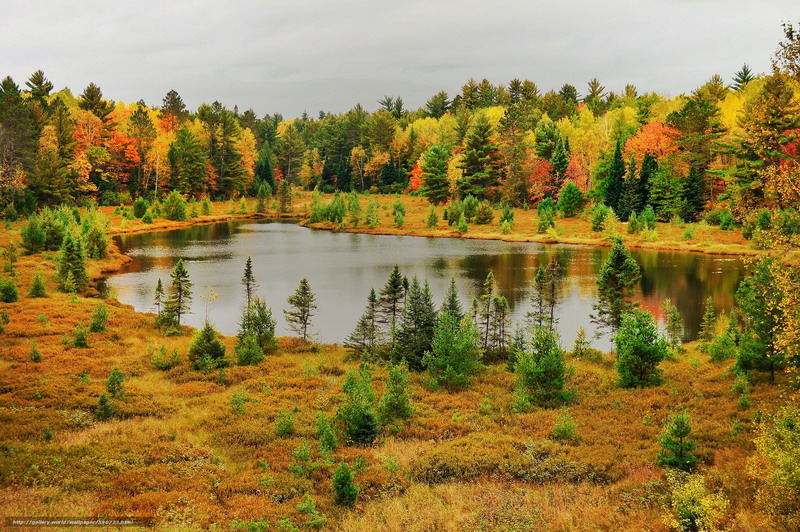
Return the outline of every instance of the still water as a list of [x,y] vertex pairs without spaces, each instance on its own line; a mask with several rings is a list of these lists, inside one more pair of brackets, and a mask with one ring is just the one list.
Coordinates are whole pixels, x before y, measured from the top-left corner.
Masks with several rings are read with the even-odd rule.
[[[278,335],[287,334],[282,309],[287,308],[286,300],[303,276],[308,278],[317,297],[318,310],[312,324],[320,342],[341,342],[351,332],[364,308],[370,288],[381,289],[396,263],[405,276],[428,280],[437,305],[442,301],[451,277],[456,279],[464,308],[478,294],[489,270],[493,272],[500,292],[508,299],[515,322],[520,323],[531,308],[528,289],[538,267],[556,256],[567,272],[559,293],[558,328],[565,348],[570,346],[579,327],[584,327],[590,335],[596,331],[589,317],[597,295],[595,278],[610,248],[458,239],[367,235],[313,230],[295,224],[266,221],[239,221],[218,223],[165,232],[119,236],[116,241],[122,252],[134,258],[123,270],[105,280],[106,288],[112,288],[119,300],[147,313],[153,311],[153,291],[159,277],[168,288],[170,271],[179,258],[183,258],[195,288],[192,312],[185,322],[199,327],[207,316],[223,334],[235,335],[244,297],[241,280],[246,259],[251,256],[259,294],[266,299],[278,322]],[[707,297],[711,296],[718,311],[727,311],[733,306],[733,294],[745,269],[740,258],[692,253],[631,250],[643,270],[636,296],[641,306],[661,319],[660,306],[665,298],[671,298],[684,317],[687,340],[696,338]],[[209,304],[201,297],[210,285],[219,298]],[[593,347],[608,349],[611,342],[607,335],[593,341]]]

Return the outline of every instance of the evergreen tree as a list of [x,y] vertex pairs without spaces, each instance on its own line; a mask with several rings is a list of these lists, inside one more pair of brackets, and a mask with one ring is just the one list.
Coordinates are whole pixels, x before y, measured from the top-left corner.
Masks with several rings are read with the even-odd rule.
[[343,385],[344,399],[336,415],[342,423],[348,440],[357,444],[366,445],[373,443],[378,435],[379,427],[378,417],[375,409],[376,397],[371,384],[371,376],[369,370],[363,365],[358,371],[352,370],[347,373]]
[[565,146],[564,140],[560,136],[555,146],[550,162],[552,169],[552,173],[551,190],[556,191],[561,190],[569,163],[569,154]]
[[632,206],[632,210],[637,213],[641,213],[645,207],[650,203],[650,185],[651,179],[659,167],[654,156],[647,152],[643,157],[639,175],[637,195],[636,203]]
[[251,257],[248,257],[246,261],[243,277],[241,281],[245,291],[246,301],[246,306],[250,306],[253,295],[255,290],[258,286],[255,281],[255,278],[253,274]]
[[617,237],[612,246],[609,256],[602,266],[596,281],[598,286],[598,301],[593,307],[598,314],[592,318],[594,322],[609,328],[614,332],[618,329],[622,322],[623,314],[636,305],[628,300],[631,291],[640,278],[640,267],[623,243],[621,238]]
[[452,276],[440,312],[441,315],[447,313],[454,317],[456,322],[460,322],[464,316],[464,312],[459,297],[455,279]]
[[188,357],[194,369],[207,371],[219,367],[223,367],[228,364],[225,359],[226,348],[219,338],[219,334],[209,321],[205,321],[204,326],[201,330],[196,333],[190,345]]
[[344,341],[344,347],[352,350],[358,356],[362,356],[366,353],[372,353],[379,343],[378,306],[378,300],[374,289],[371,289],[367,302],[367,305],[354,330]]
[[390,348],[394,350],[398,321],[402,313],[405,290],[403,286],[403,278],[400,272],[398,265],[395,265],[384,287],[380,293],[378,308],[378,323],[389,326]]
[[681,217],[684,221],[691,222],[697,221],[705,208],[705,200],[704,179],[699,169],[692,167],[689,171],[688,177],[682,192]]
[[689,416],[685,411],[671,416],[665,425],[664,432],[658,439],[663,448],[658,455],[658,461],[663,466],[682,470],[687,472],[693,470],[697,462],[697,458],[692,454],[696,447],[696,441],[690,438],[692,434]]
[[182,257],[170,273],[171,281],[171,291],[164,305],[164,311],[167,316],[171,318],[178,327],[180,327],[182,316],[190,312],[192,296],[191,288],[194,284],[190,282],[188,271],[185,266]]
[[78,104],[79,108],[89,111],[102,120],[105,121],[112,111],[114,107],[112,102],[107,101],[103,99],[102,91],[96,84],[92,82],[85,89],[78,99]]
[[658,366],[667,354],[667,343],[659,331],[657,325],[649,312],[634,309],[625,314],[620,327],[614,337],[617,353],[616,368],[620,378],[620,385],[627,388],[636,387],[644,387],[660,383],[661,379]]
[[290,310],[284,310],[284,315],[288,325],[291,330],[301,335],[303,342],[307,342],[309,337],[309,327],[311,323],[311,319],[316,313],[317,306],[315,296],[307,279],[303,277],[294,293],[287,298],[287,302],[293,308]]
[[207,160],[207,152],[199,139],[187,127],[184,126],[177,130],[175,140],[170,146],[167,157],[170,167],[170,174],[169,185],[170,189],[196,197],[209,192],[207,176],[208,169]]
[[118,367],[114,367],[110,374],[106,383],[106,391],[114,398],[118,398],[124,396],[124,376]]
[[449,147],[444,145],[437,144],[430,147],[426,153],[422,167],[423,173],[423,183],[420,192],[427,197],[428,201],[433,205],[438,205],[446,202],[450,194],[450,183],[448,179],[448,166],[451,155]]
[[706,299],[705,308],[700,327],[700,331],[698,337],[700,341],[700,349],[704,351],[713,340],[716,335],[716,328],[717,318],[712,297],[710,296]]
[[782,304],[785,289],[776,279],[772,269],[778,267],[773,258],[767,258],[760,261],[747,278],[742,280],[736,293],[736,304],[742,318],[743,330],[741,334],[739,356],[736,366],[742,370],[756,369],[770,371],[770,383],[775,383],[775,372],[782,367],[787,351],[779,347],[776,336],[787,327],[784,308]]
[[474,375],[483,369],[481,361],[483,355],[480,334],[472,319],[465,317],[458,323],[450,313],[443,313],[437,322],[430,351],[426,352],[423,358],[423,364],[433,379],[443,386],[449,389],[456,389],[465,387],[471,384]]
[[342,462],[335,471],[333,477],[333,486],[336,504],[342,506],[354,506],[359,492],[359,487],[354,484],[352,472],[346,463]]
[[56,277],[58,281],[59,287],[62,291],[71,292],[82,292],[88,284],[89,280],[86,271],[86,259],[82,241],[79,236],[74,235],[68,230],[65,236],[59,253]]
[[408,370],[404,365],[390,365],[388,371],[388,376],[384,393],[378,408],[380,421],[384,425],[388,425],[396,419],[405,419],[410,417],[413,413],[413,408],[409,394],[408,385],[410,378]]
[[240,341],[244,341],[247,336],[251,336],[255,339],[255,343],[262,352],[266,353],[274,351],[277,347],[275,338],[276,322],[270,309],[263,298],[254,296],[250,305],[244,308],[239,325],[239,331],[237,336]]
[[392,353],[392,359],[396,362],[404,361],[411,370],[418,371],[423,369],[422,360],[425,352],[430,350],[433,333],[436,323],[437,317],[427,280],[422,288],[415,276],[412,280],[406,297]]
[[748,83],[754,79],[753,74],[749,66],[745,63],[739,71],[734,75],[732,88],[736,91],[740,91],[745,88]]
[[438,224],[439,221],[436,209],[433,205],[430,205],[426,214],[425,221],[426,228],[435,228]]
[[663,307],[663,312],[666,317],[666,330],[669,343],[669,346],[673,349],[679,348],[683,342],[683,331],[684,333],[683,319],[677,307],[671,303],[671,299],[668,298],[664,300]]
[[544,266],[539,266],[536,274],[531,283],[530,292],[533,309],[527,313],[526,318],[530,324],[539,327],[547,326],[549,313],[547,303],[547,286],[548,284],[547,271]]
[[540,404],[551,404],[562,401],[567,398],[564,391],[568,376],[565,355],[559,344],[557,333],[549,328],[536,326],[533,329],[531,341],[515,346],[514,360],[515,360],[514,370],[517,376],[514,405],[517,410],[526,410],[533,401]]
[[626,173],[626,177],[624,183],[624,187],[623,196],[619,204],[619,210],[615,209],[615,213],[619,216],[620,221],[627,222],[637,203],[639,198],[639,185],[636,177],[637,169],[635,159],[631,157]]
[[483,350],[485,351],[489,348],[490,332],[495,318],[492,305],[497,289],[493,272],[489,271],[483,285],[482,291],[473,303],[473,306],[476,310],[475,319],[480,331]]
[[40,271],[37,271],[34,275],[32,279],[31,285],[28,294],[28,298],[40,298],[47,297],[46,290],[46,283],[44,274]]
[[558,200],[558,208],[562,213],[562,217],[567,218],[574,217],[582,211],[585,198],[579,187],[574,182],[570,181],[565,183],[560,192]]
[[463,173],[457,184],[462,197],[470,195],[480,199],[485,199],[499,184],[498,168],[499,164],[499,148],[491,142],[492,128],[489,122],[483,115],[479,115],[468,135],[465,142],[463,161],[461,166]]
[[338,446],[338,440],[336,437],[330,418],[324,413],[319,413],[317,417],[317,436],[319,440],[320,453],[332,453]]
[[604,197],[606,205],[616,212],[619,211],[624,192],[624,186],[623,177],[625,174],[625,165],[622,156],[622,151],[621,142],[618,138],[616,145],[611,164],[608,170],[605,182]]

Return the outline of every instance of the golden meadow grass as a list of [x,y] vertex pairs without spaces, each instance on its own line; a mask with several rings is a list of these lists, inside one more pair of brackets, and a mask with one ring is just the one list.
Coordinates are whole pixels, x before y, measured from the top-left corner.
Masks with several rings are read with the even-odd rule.
[[[599,360],[569,359],[575,371],[570,385],[578,394],[570,409],[578,427],[578,441],[560,444],[550,438],[558,410],[537,408],[525,414],[512,412],[514,377],[502,364],[489,366],[467,390],[454,393],[423,387],[423,375],[411,375],[415,414],[401,425],[387,429],[375,445],[363,448],[341,445],[328,460],[317,452],[316,417],[320,411],[332,416],[340,403],[345,370],[356,367],[339,345],[305,346],[290,338],[280,338],[278,351],[256,367],[234,367],[208,373],[192,371],[185,360],[192,332],[167,338],[153,325],[153,314],[142,314],[114,300],[104,300],[111,313],[106,332],[89,334],[89,349],[65,346],[78,323],[87,324],[98,300],[57,293],[52,279],[54,253],[21,257],[16,266],[21,301],[0,306],[12,319],[0,336],[0,491],[3,515],[154,516],[160,529],[228,528],[237,520],[267,520],[273,527],[285,517],[299,527],[309,519],[296,508],[305,493],[310,494],[331,529],[358,530],[546,529],[551,530],[662,530],[666,492],[663,471],[655,465],[663,423],[672,411],[687,408],[698,442],[697,454],[710,487],[721,490],[731,502],[730,522],[742,530],[761,530],[770,523],[753,504],[755,481],[745,473],[757,419],[778,406],[783,388],[757,376],[751,394],[752,406],[741,407],[732,388],[731,362],[713,363],[693,345],[675,360],[663,362],[665,384],[642,390],[618,389],[611,354]],[[737,252],[746,245],[738,233],[698,229],[696,242],[681,242],[678,227],[659,224],[664,247],[681,246]],[[331,472],[340,460],[356,466],[355,482],[362,488],[356,509],[348,510],[334,505]],[[101,423],[92,415],[109,373],[117,365],[125,376],[125,397],[116,401],[117,415]],[[537,239],[533,212],[517,211],[515,233],[500,236],[498,226],[471,226],[467,237]],[[403,234],[452,234],[451,228],[424,229],[425,200],[405,196],[407,212]],[[293,449],[307,441],[318,467],[304,479],[289,470]],[[585,219],[558,221],[564,240],[600,241]],[[151,366],[154,348],[178,349],[182,364],[165,372]],[[25,298],[34,272],[41,270],[48,276],[48,298]],[[275,421],[281,412],[294,412],[295,433],[283,439],[276,434]],[[114,269],[125,259],[114,252],[105,261],[91,261],[92,276]],[[113,231],[142,230],[140,221],[123,221],[108,211]],[[380,396],[386,379],[386,367],[376,366],[373,383]],[[382,224],[375,232],[394,232],[388,209],[380,211]],[[243,413],[235,413],[230,403],[234,394],[247,394]],[[0,245],[18,237],[19,223],[0,233]],[[31,341],[36,341],[43,361],[31,362]],[[208,219],[228,216],[222,203]],[[170,223],[146,229],[177,227],[182,223]],[[225,338],[230,357],[235,339]],[[305,197],[295,203],[302,213]],[[380,198],[389,207],[395,198]]]

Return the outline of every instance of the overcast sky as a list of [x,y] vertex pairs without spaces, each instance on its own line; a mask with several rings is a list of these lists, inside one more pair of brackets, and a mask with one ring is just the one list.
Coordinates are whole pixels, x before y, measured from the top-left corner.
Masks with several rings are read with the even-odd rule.
[[371,111],[383,95],[403,96],[407,108],[416,109],[440,89],[454,95],[469,77],[503,84],[515,77],[533,79],[543,92],[571,82],[583,94],[588,80],[596,76],[609,90],[621,90],[627,82],[635,84],[640,92],[653,90],[673,95],[692,90],[716,72],[728,80],[745,61],[756,72],[768,71],[770,58],[782,36],[781,22],[800,18],[797,0],[481,0],[438,1],[432,0],[283,0],[279,1],[25,0],[5,3],[0,28],[0,74],[12,76],[21,86],[33,71],[41,68],[58,89],[69,86],[77,96],[91,80],[99,85],[107,98],[129,102],[141,99],[158,106],[167,90],[176,89],[191,109],[204,102],[219,100],[228,107],[253,108],[259,115],[281,111],[287,118],[321,110],[343,112],[359,102]]

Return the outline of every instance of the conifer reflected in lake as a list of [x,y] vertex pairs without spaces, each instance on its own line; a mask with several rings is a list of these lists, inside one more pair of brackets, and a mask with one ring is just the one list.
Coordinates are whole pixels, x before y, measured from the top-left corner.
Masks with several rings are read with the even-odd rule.
[[[559,287],[558,326],[564,347],[571,345],[579,326],[591,334],[596,330],[590,319],[597,292],[595,278],[610,248],[461,239],[369,235],[312,230],[295,224],[266,221],[218,223],[171,231],[115,237],[121,250],[134,260],[121,271],[105,280],[106,288],[113,288],[119,300],[141,311],[153,311],[153,291],[159,277],[167,287],[170,271],[179,258],[183,258],[194,286],[193,313],[187,316],[186,324],[200,326],[205,318],[205,301],[200,297],[210,285],[220,296],[211,306],[208,317],[223,334],[235,335],[245,294],[240,283],[246,259],[251,256],[259,295],[266,298],[278,322],[278,334],[288,334],[281,310],[302,277],[307,277],[317,296],[318,312],[312,320],[320,342],[341,342],[351,332],[363,310],[370,287],[380,291],[395,263],[409,279],[415,275],[428,281],[437,305],[442,301],[451,277],[456,279],[464,308],[478,294],[489,271],[493,271],[499,290],[509,301],[513,319],[519,324],[531,308],[528,290],[537,269],[556,257],[566,273]],[[696,338],[706,298],[710,296],[719,312],[732,308],[735,290],[745,270],[740,258],[681,252],[633,250],[632,254],[643,269],[637,293],[642,306],[660,318],[660,304],[669,297],[684,316],[687,340]],[[607,334],[592,345],[604,349],[611,347]]]

